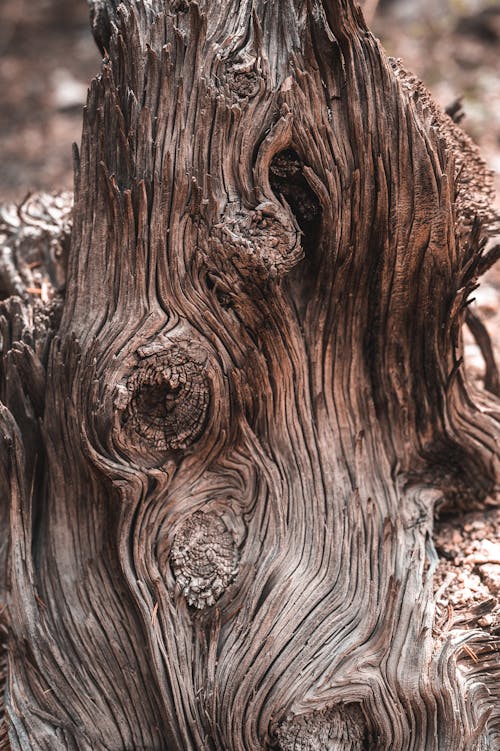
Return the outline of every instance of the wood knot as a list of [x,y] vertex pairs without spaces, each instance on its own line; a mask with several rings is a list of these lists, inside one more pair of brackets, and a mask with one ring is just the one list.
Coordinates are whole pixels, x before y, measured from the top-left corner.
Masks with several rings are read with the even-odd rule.
[[144,357],[128,380],[126,398],[123,405],[122,424],[130,442],[138,441],[147,448],[161,452],[184,449],[190,446],[200,435],[206,423],[210,392],[205,360],[203,353],[175,344],[169,349]]
[[369,741],[365,718],[359,706],[352,703],[352,705],[339,706],[301,716],[290,717],[283,721],[277,731],[276,736],[281,751],[362,751],[369,748],[373,748]]
[[254,211],[238,211],[235,216],[228,218],[214,230],[221,227],[222,231],[219,240],[223,253],[236,266],[243,277],[267,279],[281,277],[297,264],[304,257],[300,237],[300,230],[293,220],[274,204],[270,202],[258,206]]
[[198,511],[184,521],[175,536],[170,555],[171,566],[177,583],[190,606],[200,609],[213,605],[220,597],[228,586],[235,578],[238,572],[239,553],[235,540],[222,519],[215,513]]
[[260,86],[260,78],[255,70],[240,70],[232,68],[226,73],[225,82],[230,91],[238,98],[242,99],[254,97],[258,93]]
[[179,13],[183,14],[188,12],[189,10],[189,4],[190,3],[185,0],[174,0],[174,1],[172,5],[172,11],[175,13]]

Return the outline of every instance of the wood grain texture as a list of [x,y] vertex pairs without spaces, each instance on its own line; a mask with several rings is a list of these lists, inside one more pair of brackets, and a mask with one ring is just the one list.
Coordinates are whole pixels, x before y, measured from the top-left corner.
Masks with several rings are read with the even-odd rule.
[[[470,291],[481,268],[484,230],[490,223],[488,172],[471,147],[475,182],[457,158],[455,125],[431,107],[422,89],[387,58],[351,0],[213,0],[94,2],[91,24],[105,55],[101,75],[92,82],[84,115],[82,145],[75,160],[75,205],[63,302],[10,298],[2,306],[2,475],[11,546],[2,559],[8,582],[8,682],[6,712],[11,750],[32,749],[215,751],[299,750],[484,751],[498,748],[498,643],[478,630],[433,631],[432,574],[438,560],[431,541],[434,509],[493,503],[498,489],[499,408],[493,396],[474,392],[464,380],[460,329]],[[489,644],[488,665],[460,662],[464,644],[483,639]]]

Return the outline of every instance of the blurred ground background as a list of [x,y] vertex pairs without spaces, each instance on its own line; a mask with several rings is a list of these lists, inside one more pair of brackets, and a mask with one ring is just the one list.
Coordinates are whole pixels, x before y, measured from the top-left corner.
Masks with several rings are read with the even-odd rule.
[[[72,188],[71,143],[80,141],[81,111],[90,79],[100,71],[100,56],[90,34],[87,0],[0,0],[0,201],[21,200],[29,190],[59,190]],[[390,55],[402,58],[406,66],[423,80],[444,108],[460,96],[466,117],[462,125],[479,145],[490,167],[496,171],[497,205],[500,209],[500,0],[362,0],[369,23]],[[500,268],[498,264],[484,280],[476,295],[475,307],[488,327],[500,361]],[[477,377],[482,373],[482,359],[473,339],[466,333],[467,363]]]
[[29,189],[72,189],[72,166],[71,143],[80,141],[82,116],[81,111],[89,82],[99,71],[100,55],[91,37],[86,0],[0,0],[0,163],[0,200],[21,200]]

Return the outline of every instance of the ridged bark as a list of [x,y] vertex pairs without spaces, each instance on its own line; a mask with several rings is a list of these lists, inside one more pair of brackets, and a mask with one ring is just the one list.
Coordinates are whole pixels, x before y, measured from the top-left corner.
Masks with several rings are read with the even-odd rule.
[[[470,507],[492,502],[498,489],[499,402],[468,387],[463,370],[460,328],[470,291],[485,264],[481,228],[490,221],[488,175],[469,142],[398,63],[389,61],[349,0],[225,0],[193,2],[115,1],[94,3],[92,28],[105,54],[101,75],[90,86],[76,171],[72,234],[65,292],[45,305],[13,296],[3,304],[2,473],[10,546],[3,557],[8,574],[8,680],[6,710],[11,749],[220,751],[304,750],[480,751],[499,747],[498,652],[491,634],[434,629],[432,524],[436,508]],[[488,664],[460,664],[465,640],[489,644]]]

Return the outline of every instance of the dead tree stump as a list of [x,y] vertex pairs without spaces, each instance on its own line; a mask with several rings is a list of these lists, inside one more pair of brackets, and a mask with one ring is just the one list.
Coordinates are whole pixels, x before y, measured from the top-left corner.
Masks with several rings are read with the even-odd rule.
[[[468,139],[432,102],[423,87],[384,54],[352,0],[123,0],[94,0],[91,23],[104,55],[102,74],[91,84],[75,166],[75,200],[69,258],[55,252],[43,208],[35,220],[48,244],[37,262],[45,274],[46,292],[36,285],[14,221],[3,235],[1,331],[2,336],[0,518],[7,531],[0,544],[7,666],[4,727],[11,750],[299,751],[360,750],[484,751],[500,748],[499,640],[492,632],[434,627],[432,520],[436,511],[495,503],[499,464],[499,402],[467,385],[462,364],[461,323],[475,279],[493,259],[484,252],[484,234],[491,222],[489,174]],[[461,658],[476,643],[485,647],[472,663]]]

